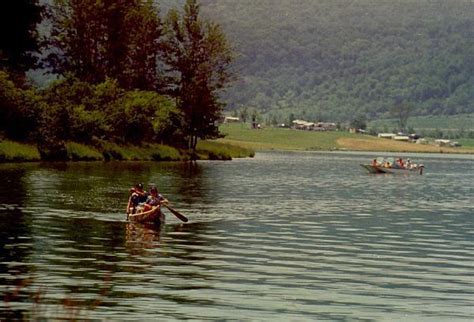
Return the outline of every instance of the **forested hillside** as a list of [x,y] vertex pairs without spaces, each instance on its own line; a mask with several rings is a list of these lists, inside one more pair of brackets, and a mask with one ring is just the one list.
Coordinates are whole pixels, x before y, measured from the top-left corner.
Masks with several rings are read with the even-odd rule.
[[[380,1],[365,0],[202,0],[203,12],[222,26],[237,53],[235,68],[238,79],[227,93],[228,111],[245,107],[256,108],[270,119],[286,121],[290,114],[308,119],[346,121],[358,114],[362,114],[370,119],[390,116],[390,111],[396,104],[409,104],[412,110],[410,115],[448,115],[464,113],[474,113],[474,2],[469,0],[426,1],[422,0]],[[167,7],[170,1],[157,1]]]

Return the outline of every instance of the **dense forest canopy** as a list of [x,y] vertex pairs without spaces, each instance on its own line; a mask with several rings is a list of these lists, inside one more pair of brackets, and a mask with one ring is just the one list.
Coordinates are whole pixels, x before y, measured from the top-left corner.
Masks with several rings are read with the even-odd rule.
[[202,0],[203,12],[222,26],[238,54],[235,67],[241,78],[226,92],[227,110],[238,110],[244,107],[256,108],[263,114],[280,122],[287,120],[289,115],[311,119],[347,121],[355,114],[362,114],[370,119],[392,116],[392,106],[403,102],[413,107],[410,115],[448,115],[474,112],[474,2],[469,0],[436,1],[420,0],[383,1],[365,0],[238,0]]

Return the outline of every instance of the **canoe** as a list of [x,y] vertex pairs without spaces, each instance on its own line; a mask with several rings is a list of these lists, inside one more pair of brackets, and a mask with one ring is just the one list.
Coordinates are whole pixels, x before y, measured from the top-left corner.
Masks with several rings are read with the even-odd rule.
[[377,165],[366,164],[362,164],[360,165],[369,171],[369,173],[378,173],[399,174],[418,174],[422,175],[423,173],[424,166],[422,165],[415,168],[408,169],[406,168],[399,168],[385,167]]
[[144,212],[140,212],[128,215],[128,219],[133,222],[144,223],[152,223],[157,225],[164,224],[165,218],[164,214],[161,212],[161,208],[160,206],[156,206],[151,209],[151,210]]

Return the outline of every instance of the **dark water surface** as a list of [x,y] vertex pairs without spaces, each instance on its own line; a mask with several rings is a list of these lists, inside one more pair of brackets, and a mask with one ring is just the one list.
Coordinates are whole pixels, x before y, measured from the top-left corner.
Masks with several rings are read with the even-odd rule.
[[[344,153],[258,153],[256,158],[228,162],[168,163],[88,163],[0,165],[0,320],[18,319],[67,318],[109,320],[180,319],[243,320],[394,320],[433,321],[472,320],[474,316],[474,160],[472,156],[434,155],[411,155],[427,166],[424,175],[369,175],[358,164],[369,160],[375,155]],[[156,184],[175,207],[191,219],[186,225],[167,212],[167,224],[160,230],[125,222],[128,187],[137,181]]]

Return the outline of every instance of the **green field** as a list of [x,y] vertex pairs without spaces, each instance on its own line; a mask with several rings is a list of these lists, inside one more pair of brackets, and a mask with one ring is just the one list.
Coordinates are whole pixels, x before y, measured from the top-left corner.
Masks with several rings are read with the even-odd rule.
[[[465,115],[442,116],[428,116],[410,117],[408,120],[408,127],[415,129],[417,131],[421,131],[425,130],[430,131],[438,130],[447,131],[458,131],[462,130],[466,132],[474,131],[474,114],[463,114]],[[390,132],[395,128],[397,128],[397,119],[383,119],[369,122],[368,127],[371,128],[376,128],[382,130],[385,128]]]
[[340,148],[336,140],[342,137],[353,137],[357,135],[346,132],[318,132],[303,131],[284,128],[273,128],[271,127],[258,130],[250,128],[249,124],[240,123],[224,124],[219,128],[221,132],[226,135],[224,139],[218,141],[232,143],[258,150],[334,150]]
[[462,138],[457,140],[462,146],[468,148],[466,147],[474,148],[474,139],[468,138]]
[[271,150],[296,150],[315,151],[319,150],[330,151],[337,150],[360,151],[400,152],[451,153],[474,153],[473,139],[457,140],[465,146],[459,148],[439,147],[433,144],[418,144],[378,138],[374,136],[355,134],[343,131],[318,132],[298,130],[283,128],[276,128],[250,129],[249,124],[238,123],[221,125],[220,130],[226,137],[216,141],[238,145],[258,151]]

